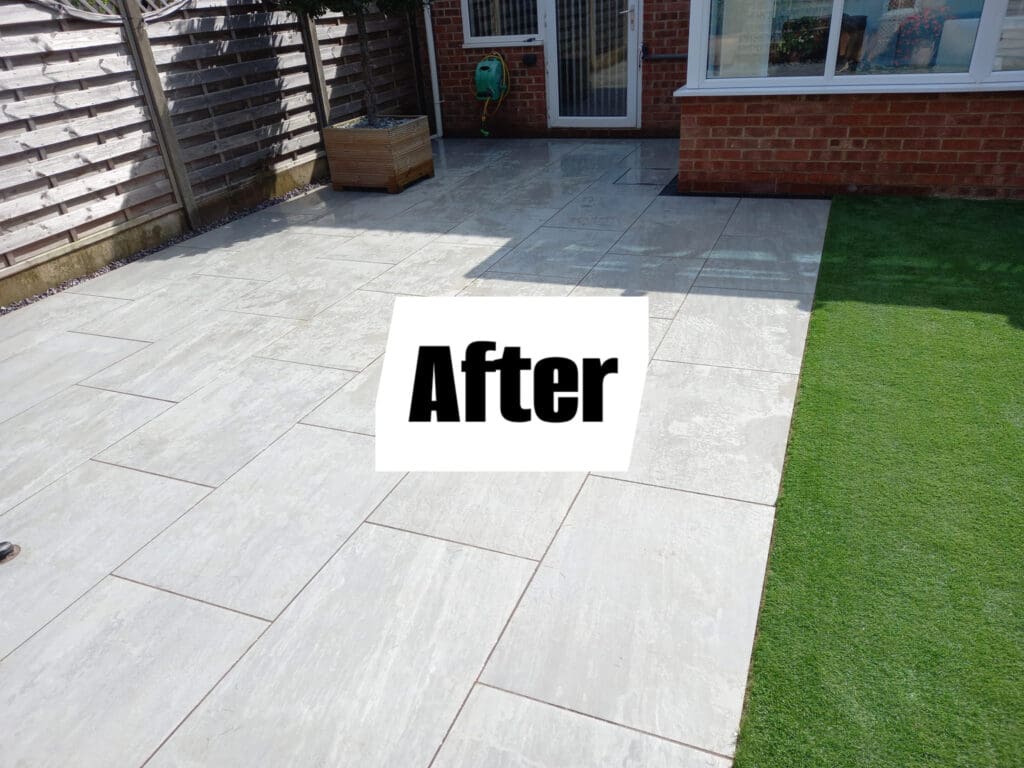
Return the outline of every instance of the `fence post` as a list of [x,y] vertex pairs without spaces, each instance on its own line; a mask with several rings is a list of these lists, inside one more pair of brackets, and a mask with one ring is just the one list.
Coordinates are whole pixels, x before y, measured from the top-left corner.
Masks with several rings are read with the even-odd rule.
[[150,42],[141,13],[138,0],[118,0],[129,49],[134,60],[161,153],[164,159],[172,187],[184,208],[188,223],[194,228],[201,224],[197,203],[188,176],[181,148],[174,130],[165,94],[159,77]]
[[310,77],[310,84],[314,102],[314,107],[322,130],[331,124],[331,113],[322,60],[316,31],[315,20],[309,14],[299,13],[299,24]]

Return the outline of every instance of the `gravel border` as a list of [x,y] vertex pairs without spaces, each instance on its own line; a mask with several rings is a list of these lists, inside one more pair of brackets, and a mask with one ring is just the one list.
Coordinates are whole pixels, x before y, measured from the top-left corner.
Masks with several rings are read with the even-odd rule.
[[89,274],[67,280],[43,292],[7,305],[0,306],[0,316],[4,315],[94,278],[150,255],[179,244],[234,221],[286,201],[325,187],[328,182],[324,179],[317,179],[310,183],[294,189],[283,195],[266,200],[257,205],[228,215],[210,224],[187,231],[158,245],[116,260]]

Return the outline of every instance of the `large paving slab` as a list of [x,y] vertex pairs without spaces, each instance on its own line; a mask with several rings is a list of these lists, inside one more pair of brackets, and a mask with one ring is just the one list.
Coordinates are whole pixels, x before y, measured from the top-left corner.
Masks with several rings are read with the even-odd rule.
[[27,347],[23,352],[11,356],[0,365],[0,423],[100,371],[145,348],[146,343],[126,340],[63,332],[51,338],[44,344]]
[[4,439],[0,443],[0,515],[48,485],[116,441],[157,417],[170,406],[166,402],[77,386],[73,386],[10,419],[3,424]]
[[374,472],[374,445],[370,437],[299,424],[116,571],[119,575],[268,619],[273,620],[396,484],[402,475]]
[[728,768],[730,760],[610,723],[485,686],[477,685],[433,764],[433,768],[590,768],[597,766],[631,768]]
[[0,613],[0,659],[67,607],[207,494],[207,488],[91,461],[86,462],[3,516],[3,537],[18,543],[23,552],[4,566],[2,575],[4,594],[3,609]]
[[780,483],[790,419],[797,386],[796,375],[654,360],[649,367],[629,471],[612,475],[634,481],[771,505],[775,503]]
[[602,478],[589,478],[480,679],[494,686],[722,754],[732,754],[743,698],[773,520],[772,510],[765,507]]
[[578,473],[409,473],[372,516],[372,521],[412,531],[538,560],[544,553],[582,483],[585,475]]
[[688,296],[672,323],[656,354],[658,359],[799,374],[811,308],[812,296],[808,294],[775,294],[766,292],[754,293],[721,289],[696,289]]
[[358,765],[362,768],[427,766],[463,702],[533,570],[532,562],[379,527],[367,526],[360,530],[151,761],[149,768],[173,766],[251,767],[255,755],[262,765]]
[[84,385],[144,396],[174,401],[180,401],[265,347],[275,339],[297,327],[296,321],[226,312],[217,310],[193,324],[156,342],[85,380]]
[[75,766],[79,768],[106,768],[141,765],[260,634],[266,626],[264,622],[119,579],[109,577],[0,664],[0,732],[4,733],[3,764],[10,766]]
[[194,394],[102,453],[99,458],[111,463],[210,486],[221,484],[284,433],[304,415],[348,380],[352,374],[341,371],[264,359],[251,359]]
[[128,301],[114,298],[80,295],[64,292],[27,306],[0,318],[0,362],[25,351],[58,335],[104,315],[129,305]]

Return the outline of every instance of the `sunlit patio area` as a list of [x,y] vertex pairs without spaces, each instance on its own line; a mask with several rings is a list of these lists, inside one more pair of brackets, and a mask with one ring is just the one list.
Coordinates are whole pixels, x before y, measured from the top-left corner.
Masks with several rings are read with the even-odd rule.
[[[654,766],[726,768],[734,755],[786,446],[830,204],[827,200],[684,196],[664,190],[678,172],[679,140],[445,140],[434,142],[436,174],[396,195],[322,188],[246,216],[0,317],[0,538],[20,545],[21,553],[0,565],[0,764],[16,766],[336,766],[419,768]],[[374,472],[374,401],[392,308],[398,296],[648,296],[650,362],[630,471],[620,474],[391,474]]]

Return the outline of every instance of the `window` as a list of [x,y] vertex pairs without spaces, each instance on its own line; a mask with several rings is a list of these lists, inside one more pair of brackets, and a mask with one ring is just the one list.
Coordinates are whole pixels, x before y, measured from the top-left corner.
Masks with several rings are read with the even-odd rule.
[[1024,89],[1024,0],[707,0],[692,3],[688,82],[676,95],[790,92],[801,93]]
[[462,0],[463,23],[466,46],[479,46],[510,45],[535,42],[540,44],[538,21],[538,0]]

